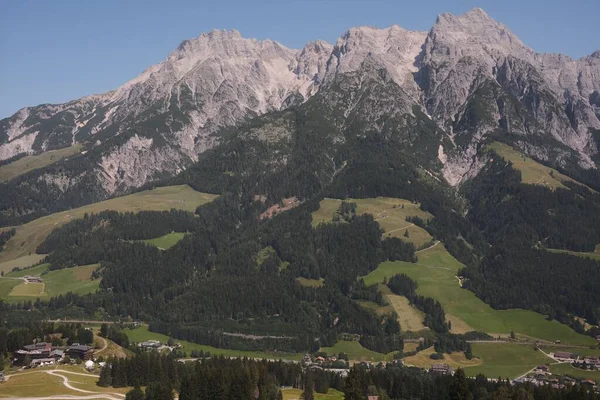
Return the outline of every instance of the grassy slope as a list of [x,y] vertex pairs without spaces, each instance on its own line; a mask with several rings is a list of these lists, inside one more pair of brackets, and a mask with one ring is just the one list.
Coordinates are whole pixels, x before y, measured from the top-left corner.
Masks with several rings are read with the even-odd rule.
[[589,258],[600,261],[600,245],[599,243],[596,247],[594,252],[577,252],[568,250],[558,249],[547,249],[548,251],[556,253],[564,253],[574,255],[576,256]]
[[61,395],[82,396],[81,392],[76,391],[69,389],[63,385],[62,377],[49,375],[46,371],[55,371],[68,378],[70,384],[76,388],[93,392],[85,395],[90,395],[94,393],[117,393],[124,394],[132,388],[101,388],[96,385],[98,378],[91,373],[89,376],[77,375],[89,373],[81,366],[62,366],[58,367],[44,367],[33,370],[14,372],[8,382],[0,384],[0,398],[37,397],[43,397],[55,395]]
[[[35,267],[7,274],[4,278],[0,278],[0,299],[11,301],[32,300],[38,297],[42,299],[47,299],[51,297],[70,292],[81,294],[85,294],[94,292],[99,288],[100,280],[91,280],[92,273],[98,266],[98,264],[77,267],[47,272],[42,277],[44,283],[40,284],[28,284],[16,279],[11,279],[29,275],[40,275],[48,269],[49,264],[42,264]],[[12,286],[6,282],[14,283]]]
[[57,213],[37,219],[21,226],[16,227],[17,233],[6,244],[4,249],[0,254],[0,260],[3,269],[6,273],[12,269],[11,263],[6,262],[35,252],[36,248],[49,234],[52,230],[74,219],[83,217],[85,213],[95,213],[106,210],[131,211],[153,210],[157,211],[174,209],[181,209],[189,211],[195,211],[196,207],[214,200],[218,196],[195,191],[186,185],[162,187],[104,201]]
[[[226,349],[222,349],[181,340],[176,341],[182,345],[182,351],[187,352],[189,357],[191,350],[203,350],[204,352],[208,351],[213,355],[223,355],[227,357],[246,357],[260,359],[282,359],[299,361],[303,354],[287,353],[277,353],[257,352]],[[163,342],[168,342],[169,336],[148,331],[148,327],[145,325],[135,329],[125,329],[125,332],[131,342],[137,343],[148,340],[157,340]]]
[[533,350],[532,346],[521,345],[506,343],[475,343],[472,346],[474,356],[480,358],[484,363],[478,366],[465,368],[465,373],[469,376],[474,376],[481,372],[488,377],[493,378],[500,377],[513,379],[527,372],[537,365],[550,363],[552,360],[541,352]]
[[33,170],[38,169],[57,162],[64,158],[80,153],[83,147],[80,143],[71,147],[55,150],[48,151],[38,155],[26,156],[9,164],[0,167],[0,182],[8,181]]
[[[47,256],[43,254],[37,254],[33,253],[31,254],[20,257],[3,262],[0,262],[0,271],[4,271],[5,273],[11,271],[14,267],[22,268],[26,268],[36,264],[42,260]],[[0,260],[2,257],[3,253],[0,251]]]
[[[384,236],[396,237],[413,243],[418,247],[432,239],[428,232],[406,221],[406,216],[417,216],[423,219],[433,218],[431,214],[420,210],[420,204],[416,204],[404,199],[390,198],[378,197],[380,198],[358,199],[348,199],[345,201],[357,204],[356,214],[372,214],[384,231]],[[341,204],[341,200],[335,199],[324,199],[320,204],[320,209],[312,213],[313,227],[324,222],[332,222],[333,217]],[[408,229],[409,238],[403,236]]]
[[312,287],[314,288],[318,287],[322,287],[324,284],[324,280],[323,278],[317,279],[310,279],[302,277],[297,277],[296,279],[299,284],[306,287]]
[[551,341],[559,339],[564,343],[590,345],[596,342],[590,337],[578,334],[568,327],[555,321],[548,321],[540,314],[530,311],[518,309],[510,310],[495,310],[475,296],[472,292],[460,287],[455,275],[461,264],[448,253],[441,244],[429,250],[418,253],[418,263],[398,262],[384,262],[379,267],[364,278],[367,285],[383,282],[384,277],[389,278],[395,274],[404,273],[419,283],[418,294],[439,300],[448,314],[461,320],[472,329],[492,333],[508,333],[512,330],[519,333],[533,337]]
[[423,324],[424,314],[420,311],[410,305],[407,297],[391,294],[386,296],[388,301],[396,312],[402,330],[411,331],[420,331],[427,328]]
[[483,362],[480,359],[474,358],[470,360],[467,359],[463,352],[455,352],[451,354],[444,354],[444,360],[434,360],[429,357],[435,352],[433,346],[429,348],[421,351],[416,354],[416,355],[404,358],[403,360],[405,364],[429,369],[433,364],[440,363],[445,363],[456,369],[460,367],[462,368],[479,365]]
[[331,347],[323,347],[319,350],[326,353],[329,355],[337,355],[342,352],[348,355],[349,359],[353,361],[383,361],[392,358],[393,352],[387,355],[385,354],[375,352],[365,348],[357,341],[347,341],[341,340]]
[[[328,394],[314,393],[315,400],[344,400],[344,394],[334,389],[329,389]],[[282,390],[283,400],[299,400],[303,392],[301,389],[286,389]]]
[[600,371],[587,371],[580,369],[574,367],[567,363],[563,363],[561,364],[555,364],[550,366],[550,371],[554,374],[567,375],[575,378],[584,379],[590,379],[596,381],[597,383],[600,382]]
[[515,168],[521,172],[523,183],[543,185],[552,189],[561,188],[567,188],[562,182],[573,182],[582,185],[582,184],[567,176],[551,168],[545,166],[524,155],[506,144],[498,142],[494,142],[487,147],[493,150],[506,160],[511,162]]
[[177,232],[173,232],[157,238],[151,239],[142,240],[142,242],[149,244],[161,249],[166,250],[172,247],[184,237],[187,233]]

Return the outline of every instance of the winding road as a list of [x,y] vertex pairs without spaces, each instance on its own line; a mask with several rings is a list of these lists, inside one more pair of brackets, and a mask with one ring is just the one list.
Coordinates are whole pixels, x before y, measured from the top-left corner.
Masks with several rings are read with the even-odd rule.
[[[48,370],[42,372],[50,375],[58,377],[62,379],[62,384],[68,389],[77,392],[82,393],[82,395],[56,395],[44,397],[20,397],[8,398],[8,399],[31,400],[58,400],[62,399],[73,400],[101,399],[114,400],[122,400],[126,397],[123,394],[107,392],[103,393],[81,389],[76,387],[71,384],[68,377],[62,374],[67,374],[98,378],[99,375],[88,374],[58,369]],[[32,372],[28,372],[8,375],[5,377],[7,382],[12,376],[20,376],[28,374],[39,373],[39,371]]]

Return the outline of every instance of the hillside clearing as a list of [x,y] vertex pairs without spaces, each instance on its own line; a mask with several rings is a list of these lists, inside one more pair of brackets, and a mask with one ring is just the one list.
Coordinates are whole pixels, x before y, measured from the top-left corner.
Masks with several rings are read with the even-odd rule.
[[386,295],[386,297],[396,313],[402,330],[411,331],[420,331],[427,328],[423,325],[424,315],[423,313],[412,306],[406,297],[392,294]]
[[73,146],[60,149],[47,151],[38,155],[29,155],[7,164],[0,167],[0,182],[4,182],[9,181],[19,176],[36,169],[42,168],[68,157],[80,153],[83,147],[80,143]]
[[[41,264],[41,265],[31,268],[13,272],[0,279],[0,299],[12,302],[24,300],[31,300],[36,298],[45,299],[70,292],[78,294],[83,294],[92,293],[98,290],[101,279],[92,279],[92,273],[100,265],[96,264],[69,268],[46,272],[50,264]],[[26,283],[19,279],[17,279],[26,275],[41,275],[44,283]],[[12,286],[4,282],[12,282]]]
[[328,354],[329,355],[337,355],[340,353],[345,353],[351,361],[370,361],[374,362],[383,361],[390,359],[393,353],[388,355],[380,353],[378,353],[363,347],[358,341],[341,340],[331,347],[323,347],[319,350]]
[[466,357],[463,352],[454,352],[450,354],[445,353],[443,360],[432,360],[430,357],[435,351],[433,346],[419,352],[413,356],[405,357],[403,360],[406,365],[417,366],[417,367],[429,369],[433,364],[442,363],[446,363],[455,369],[460,367],[462,368],[479,365],[483,362],[476,358],[469,360]]
[[591,345],[596,342],[591,337],[578,334],[567,326],[554,321],[547,321],[543,315],[531,311],[519,309],[505,310],[495,310],[475,296],[473,292],[460,287],[455,276],[462,264],[452,257],[441,244],[436,247],[418,254],[418,263],[413,263],[398,261],[392,262],[388,261],[380,264],[378,268],[364,277],[365,284],[370,285],[382,282],[384,278],[388,279],[393,275],[404,273],[416,281],[419,286],[417,290],[418,294],[439,300],[448,315],[458,318],[462,323],[457,329],[462,331],[473,330],[491,333],[510,333],[510,330],[535,338],[551,341],[560,340],[564,343],[580,345]]
[[[414,244],[419,247],[433,239],[427,231],[407,221],[405,217],[418,217],[424,220],[432,218],[432,215],[420,209],[420,204],[403,199],[395,198],[377,197],[379,198],[355,199],[347,199],[343,201],[357,204],[356,215],[371,214],[379,224],[384,231],[383,237],[396,237]],[[312,213],[312,222],[313,226],[317,226],[321,223],[328,223],[333,222],[333,219],[337,212],[342,200],[328,198],[321,201],[319,209]],[[408,230],[408,237],[404,236]]]
[[560,249],[545,249],[551,252],[557,253],[561,253],[573,255],[580,257],[589,258],[600,261],[600,244],[596,246],[594,252],[577,252],[568,250]]
[[15,260],[24,256],[34,254],[36,249],[50,233],[53,230],[75,219],[83,217],[85,213],[96,213],[106,210],[112,210],[121,212],[156,211],[161,211],[173,209],[180,209],[193,212],[198,206],[213,201],[217,195],[198,192],[185,185],[178,185],[158,188],[87,205],[82,207],[53,214],[39,218],[26,224],[16,227],[16,234],[5,245],[4,249],[0,254],[0,260],[2,267],[2,271],[9,272],[14,265],[7,261]]
[[514,168],[521,172],[522,182],[526,184],[531,184],[542,185],[552,189],[560,188],[567,189],[563,182],[572,182],[584,186],[593,191],[593,190],[579,182],[563,174],[552,168],[543,165],[526,156],[522,153],[503,143],[499,142],[494,142],[486,147],[493,150],[506,160],[511,162]]
[[186,233],[184,232],[171,232],[171,233],[155,238],[151,239],[141,240],[141,242],[154,246],[160,249],[166,250],[170,248],[176,244],[185,237]]
[[301,286],[316,288],[321,287],[324,285],[324,280],[323,278],[317,279],[312,279],[301,277],[297,277],[296,280]]
[[[262,352],[245,351],[239,350],[218,348],[210,346],[198,344],[176,339],[177,343],[182,345],[181,351],[185,351],[189,357],[192,350],[201,350],[205,352],[209,352],[213,355],[222,355],[226,357],[245,357],[257,359],[271,359],[278,360],[280,359],[298,361],[302,358],[302,354],[296,353]],[[164,343],[168,342],[169,336],[149,331],[147,325],[142,326],[134,329],[126,328],[124,331],[132,343],[137,343],[149,340],[157,340]]]

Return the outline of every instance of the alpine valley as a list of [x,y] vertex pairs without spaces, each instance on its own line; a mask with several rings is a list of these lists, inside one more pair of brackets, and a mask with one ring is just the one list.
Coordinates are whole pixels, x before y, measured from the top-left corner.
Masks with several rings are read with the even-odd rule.
[[[353,362],[403,359],[405,364],[429,369],[437,358],[470,374],[520,378],[556,350],[599,353],[600,317],[600,51],[576,60],[560,54],[538,54],[478,7],[463,15],[441,14],[428,32],[408,31],[399,26],[350,28],[333,45],[317,39],[296,51],[271,40],[245,39],[239,32],[214,30],[182,43],[166,59],[115,90],[64,103],[25,107],[0,123],[0,335],[43,339],[50,329],[41,322],[58,318],[87,321],[141,321],[141,327],[113,325],[103,338],[139,353],[135,342],[164,337],[183,342],[186,357],[208,349],[215,354],[297,359],[303,354],[341,355]],[[518,367],[495,356],[504,346],[520,360]],[[14,352],[24,343],[0,340],[0,354]],[[146,386],[150,381],[135,381],[131,375],[120,386]],[[116,379],[117,360],[102,371]]]

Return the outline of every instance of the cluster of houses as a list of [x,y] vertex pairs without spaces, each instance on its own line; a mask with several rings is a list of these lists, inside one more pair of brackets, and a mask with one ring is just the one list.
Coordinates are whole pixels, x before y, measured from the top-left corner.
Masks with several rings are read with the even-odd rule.
[[82,345],[75,343],[65,348],[66,349],[53,347],[51,343],[43,342],[38,342],[32,344],[23,346],[23,348],[14,352],[14,358],[13,362],[18,365],[22,365],[26,367],[32,367],[53,365],[61,361],[66,356],[72,359],[80,359],[83,361],[91,360],[93,357],[93,347],[86,345]]
[[172,346],[160,342],[156,340],[149,340],[142,342],[138,343],[138,347],[143,350],[149,350],[147,351],[155,350],[160,352],[167,351],[171,352],[172,351],[181,348],[181,345],[177,343]]
[[[582,386],[586,387],[590,390],[598,392],[598,387],[595,381],[591,380],[579,380],[566,376],[558,376],[554,375],[550,372],[550,368],[546,365],[540,365],[535,368],[533,372],[524,377],[519,378],[514,381],[516,383],[522,383],[527,382],[537,386],[542,386],[549,385],[555,389],[563,389],[566,387],[571,386],[579,382]],[[562,354],[567,356],[567,353]]]
[[562,362],[566,362],[571,363],[574,367],[582,369],[593,370],[600,370],[600,357],[596,356],[580,356],[574,353],[562,352],[556,352],[551,356],[556,360]]

